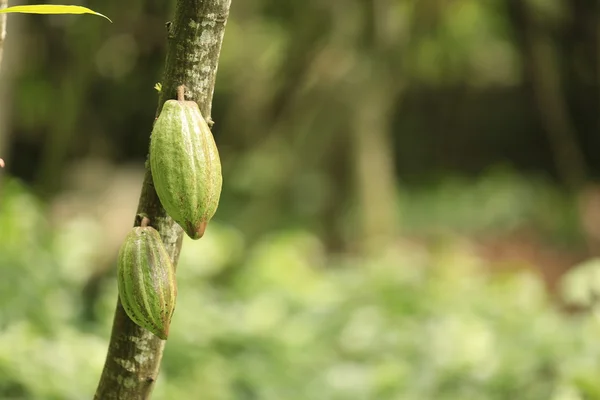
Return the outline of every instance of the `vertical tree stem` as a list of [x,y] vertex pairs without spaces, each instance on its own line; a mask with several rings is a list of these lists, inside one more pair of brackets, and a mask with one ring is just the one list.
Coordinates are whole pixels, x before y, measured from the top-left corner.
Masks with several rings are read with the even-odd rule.
[[[157,116],[165,101],[176,97],[176,89],[180,84],[187,87],[186,98],[197,102],[203,115],[207,118],[211,115],[211,105],[220,51],[231,0],[178,0],[174,19],[168,27],[168,47]],[[119,301],[117,302],[109,348],[105,364],[95,396],[95,400],[109,400],[114,399],[129,400],[148,399],[158,375],[165,342],[132,322],[125,313]],[[151,172],[147,167],[138,207],[138,215],[143,214],[151,221],[151,225],[158,230],[169,254],[176,266],[181,246],[183,231],[164,211],[153,186]],[[136,225],[140,224],[141,218],[136,218]]]
[[[1,70],[3,55],[4,43],[6,35],[6,26],[7,14],[0,14],[0,72]],[[0,0],[0,9],[7,8],[8,4],[8,0]],[[5,163],[1,157],[0,160],[0,168],[3,168]],[[0,149],[3,147],[0,139]],[[0,137],[1,139],[1,134]]]
[[[1,68],[3,53],[4,43],[6,35],[6,26],[7,14],[0,14],[0,70]],[[0,9],[3,9],[8,7],[8,0],[0,0]]]

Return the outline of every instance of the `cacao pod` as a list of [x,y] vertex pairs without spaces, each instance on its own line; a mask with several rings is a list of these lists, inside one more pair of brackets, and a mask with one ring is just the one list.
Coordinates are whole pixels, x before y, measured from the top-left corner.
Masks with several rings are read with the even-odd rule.
[[168,100],[164,105],[154,125],[151,136],[150,153],[150,167],[156,192],[165,210],[184,230],[191,239],[198,239],[203,236],[206,226],[217,210],[222,186],[220,157],[212,134],[196,103],[192,101]]
[[148,330],[163,340],[167,339],[172,315],[175,307],[177,291],[175,276],[175,269],[158,233],[153,227],[136,227],[129,233],[120,249],[118,257],[118,290],[121,304],[130,319],[138,325]]

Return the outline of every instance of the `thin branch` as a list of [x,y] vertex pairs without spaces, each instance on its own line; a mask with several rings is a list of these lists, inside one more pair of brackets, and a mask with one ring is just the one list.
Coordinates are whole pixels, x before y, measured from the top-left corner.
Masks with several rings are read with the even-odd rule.
[[[180,84],[187,87],[186,98],[197,102],[203,115],[209,120],[211,113],[211,105],[220,51],[231,0],[178,0],[174,20],[168,26],[168,48],[160,98],[157,115],[165,101],[176,97],[176,89]],[[131,400],[148,399],[158,375],[165,342],[144,329],[137,326],[129,319],[118,300],[114,319],[112,332],[106,361],[95,396],[95,400],[110,400],[114,399]],[[138,215],[144,215],[151,221],[151,225],[158,230],[169,254],[176,266],[180,253],[183,231],[164,211],[156,194],[152,181],[151,173],[147,168],[137,211]],[[136,217],[136,225],[140,224],[142,218]]]
[[[5,14],[0,14],[0,70],[1,68],[3,53],[4,43],[6,35],[6,25],[7,15]],[[8,7],[8,0],[0,0],[0,9],[3,9]]]

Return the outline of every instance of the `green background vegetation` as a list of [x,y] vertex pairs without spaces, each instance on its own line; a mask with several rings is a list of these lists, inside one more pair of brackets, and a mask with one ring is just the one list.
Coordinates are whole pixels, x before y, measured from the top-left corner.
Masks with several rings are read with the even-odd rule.
[[[595,182],[600,168],[595,149],[600,148],[600,6],[591,0],[459,0],[233,1],[219,68],[213,109],[214,131],[223,162],[224,186],[220,208],[202,241],[185,240],[178,270],[178,302],[154,399],[259,400],[408,400],[449,399],[600,400],[600,322],[595,293],[600,286],[600,196]],[[158,95],[153,87],[160,79],[165,51],[165,24],[175,4],[159,0],[95,0],[81,4],[111,17],[115,24],[90,16],[10,16],[0,84],[0,155],[7,164],[0,177],[0,399],[90,399],[103,366],[116,298],[115,261],[119,245],[133,222]]]

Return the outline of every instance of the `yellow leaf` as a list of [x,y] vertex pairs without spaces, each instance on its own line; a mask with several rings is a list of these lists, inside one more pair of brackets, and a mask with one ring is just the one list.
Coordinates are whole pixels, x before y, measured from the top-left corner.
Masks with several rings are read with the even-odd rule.
[[103,17],[112,22],[107,16],[96,12],[86,7],[66,5],[23,5],[21,6],[12,6],[0,10],[0,13],[18,13],[41,14],[92,14]]

